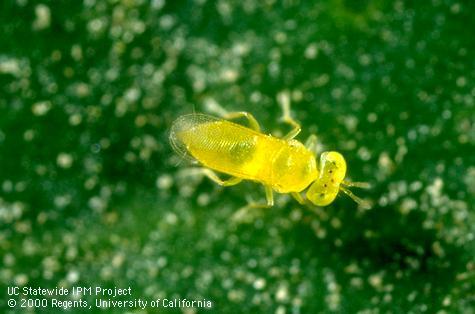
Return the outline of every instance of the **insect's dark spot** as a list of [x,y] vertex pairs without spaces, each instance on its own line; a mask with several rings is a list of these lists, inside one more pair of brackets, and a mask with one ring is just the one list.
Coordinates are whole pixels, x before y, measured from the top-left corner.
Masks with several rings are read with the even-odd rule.
[[333,173],[333,171],[331,170],[329,170],[329,173]]
[[324,184],[324,187],[327,187],[327,184]]
[[324,193],[320,193],[319,197],[320,195],[320,198],[322,198],[326,195]]
[[331,182],[334,183],[334,179],[331,179]]

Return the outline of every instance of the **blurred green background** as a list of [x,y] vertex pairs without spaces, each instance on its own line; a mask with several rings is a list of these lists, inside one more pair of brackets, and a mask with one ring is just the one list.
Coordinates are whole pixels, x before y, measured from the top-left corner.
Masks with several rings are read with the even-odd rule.
[[[72,286],[132,287],[133,298],[180,298],[213,300],[213,309],[173,309],[168,312],[259,313],[475,313],[475,36],[475,4],[471,1],[267,0],[169,1],[161,0],[55,1],[3,0],[0,7],[0,312],[24,312],[7,306],[7,286]],[[293,114],[302,124],[301,140],[316,132],[321,149],[342,151],[347,160],[350,179],[371,182],[374,188],[357,193],[375,204],[367,211],[343,196],[317,214],[301,207],[286,195],[278,195],[273,209],[256,213],[249,222],[233,223],[230,217],[250,199],[263,200],[265,190],[250,182],[223,189],[206,179],[186,177],[187,162],[181,161],[168,144],[168,130],[174,118],[193,111],[214,114],[220,106],[229,111],[251,111],[269,134],[281,135],[289,129],[279,121],[281,112],[275,96],[283,90],[291,94]],[[144,313],[138,309],[127,309],[133,313]],[[51,309],[30,312],[58,312]],[[123,309],[108,310],[122,314]]]

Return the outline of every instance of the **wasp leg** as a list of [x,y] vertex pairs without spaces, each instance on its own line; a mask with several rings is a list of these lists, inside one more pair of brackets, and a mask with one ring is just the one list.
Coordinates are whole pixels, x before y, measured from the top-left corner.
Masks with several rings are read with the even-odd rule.
[[259,132],[261,131],[260,125],[252,114],[247,112],[229,112],[231,113],[227,113],[222,117],[225,119],[234,119],[244,117],[247,119],[251,128],[256,131]]
[[300,132],[301,131],[301,127],[299,123],[292,118],[290,112],[290,96],[288,91],[282,91],[284,92],[280,92],[277,96],[277,100],[280,104],[282,108],[283,114],[281,120],[286,123],[291,125],[293,128],[290,132],[283,137],[283,139],[288,140],[292,139],[297,136]]
[[191,175],[203,175],[207,177],[213,181],[221,186],[232,186],[237,184],[241,182],[242,180],[241,178],[235,177],[231,177],[231,178],[227,180],[223,180],[219,178],[217,174],[213,171],[209,169],[205,168],[192,168],[188,174]]
[[301,205],[305,205],[305,201],[301,195],[299,194],[301,193],[293,192],[292,191],[291,196]]
[[317,143],[318,145],[317,137],[315,134],[311,134],[308,138],[305,143],[305,147],[308,149],[312,152],[316,154],[318,153],[317,150]]
[[272,188],[268,186],[265,186],[266,198],[267,203],[266,204],[267,207],[272,207],[274,205],[274,201],[273,192]]
[[274,203],[273,191],[271,187],[265,185],[266,197],[266,203],[259,203],[251,202],[247,205],[241,208],[236,212],[232,215],[232,221],[240,223],[244,222],[248,223],[252,222],[253,218],[257,215],[255,209],[263,209],[273,207]]

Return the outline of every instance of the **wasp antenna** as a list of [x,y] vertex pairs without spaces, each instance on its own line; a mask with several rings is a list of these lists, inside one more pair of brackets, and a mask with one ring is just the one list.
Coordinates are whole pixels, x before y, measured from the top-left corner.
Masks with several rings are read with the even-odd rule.
[[348,189],[342,186],[340,186],[340,190],[350,197],[351,199],[364,208],[368,209],[372,207],[371,206],[370,203],[362,199],[354,194]]
[[370,189],[371,187],[371,185],[367,182],[358,182],[346,181],[342,181],[341,184],[347,187],[354,187],[366,189]]

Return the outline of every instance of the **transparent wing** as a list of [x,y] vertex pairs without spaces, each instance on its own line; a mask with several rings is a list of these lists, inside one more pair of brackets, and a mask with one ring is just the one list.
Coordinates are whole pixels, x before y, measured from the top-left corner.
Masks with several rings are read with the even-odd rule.
[[219,121],[223,120],[209,115],[193,113],[181,116],[173,122],[170,131],[169,139],[172,147],[177,154],[181,157],[187,159],[191,161],[195,161],[195,159],[189,152],[187,148],[186,144],[181,141],[178,135],[179,134],[184,131],[189,131],[194,128],[200,124]]

